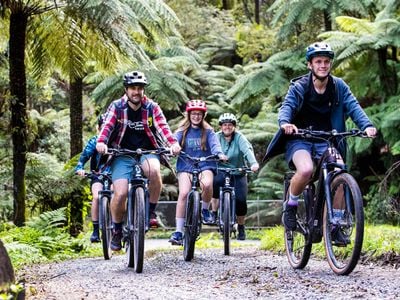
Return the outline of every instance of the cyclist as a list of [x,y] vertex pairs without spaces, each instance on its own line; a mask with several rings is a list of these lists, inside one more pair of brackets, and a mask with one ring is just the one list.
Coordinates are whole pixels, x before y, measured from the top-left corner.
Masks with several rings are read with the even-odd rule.
[[[242,133],[236,130],[237,120],[236,116],[230,113],[222,113],[219,118],[220,131],[217,133],[223,152],[228,157],[228,162],[219,162],[219,166],[227,168],[239,168],[245,166],[247,162],[253,172],[257,172],[259,168],[259,164],[257,163],[252,145]],[[236,210],[238,229],[238,233],[237,240],[246,240],[245,227],[245,217],[247,213],[247,201],[248,183],[246,174],[234,174],[233,178],[233,182],[235,190],[236,204]],[[224,173],[219,173],[214,177],[213,190],[213,198],[211,202],[212,211],[211,212],[212,222],[216,224],[216,219],[219,201],[219,188],[224,185]]]
[[[311,128],[315,130],[330,130],[345,131],[345,121],[349,116],[356,125],[370,137],[375,137],[377,131],[351,92],[347,84],[341,79],[330,74],[334,53],[330,46],[323,42],[314,42],[306,48],[306,57],[309,74],[293,79],[278,114],[278,121],[280,128],[269,145],[264,160],[282,152],[284,146],[286,150],[286,159],[290,167],[294,166],[296,170],[289,187],[289,200],[285,203],[282,220],[285,227],[289,230],[296,230],[296,215],[299,195],[303,192],[313,173],[313,158],[318,159],[326,149],[327,143],[316,141],[311,142],[286,136],[298,131],[298,128]],[[342,158],[345,158],[346,145],[342,142],[337,146]],[[346,238],[338,232],[335,239],[338,244],[346,244]],[[334,209],[338,209],[337,204],[333,203]]]
[[[221,149],[221,146],[213,129],[209,123],[205,120],[207,110],[206,103],[201,100],[189,100],[186,106],[186,116],[177,129],[176,136],[184,152],[193,157],[203,157],[215,154],[219,156],[221,160],[227,160]],[[181,245],[183,238],[183,230],[185,219],[185,213],[186,199],[191,187],[191,173],[192,165],[179,156],[176,165],[179,192],[176,210],[176,230],[172,235],[169,241],[174,245]],[[202,192],[202,217],[204,224],[210,224],[211,220],[208,208],[212,195],[212,186],[214,174],[216,167],[216,162],[203,162],[200,166],[203,171],[199,175]]]
[[[80,156],[76,167],[75,168],[75,173],[80,176],[85,177],[85,172],[84,167],[87,161],[90,160],[90,170],[93,172],[98,172],[102,169],[103,165],[101,161],[101,155],[97,152],[96,147],[97,135],[90,138]],[[91,190],[92,196],[91,215],[93,227],[93,231],[90,240],[93,244],[94,243],[100,242],[99,228],[98,203],[98,197],[99,191],[103,190],[103,185],[100,179],[96,176],[91,178]],[[104,115],[100,115],[98,118],[97,131],[99,131],[103,123],[104,119]]]
[[[123,78],[125,93],[121,98],[112,102],[108,108],[107,115],[102,129],[98,138],[96,147],[99,153],[106,153],[109,145],[115,148],[123,148],[134,150],[141,148],[149,150],[157,148],[161,146],[161,141],[163,141],[170,147],[173,153],[177,153],[181,150],[179,144],[170,129],[163,113],[159,105],[144,94],[145,87],[148,83],[145,74],[139,71],[133,71],[125,74]],[[116,251],[121,249],[122,230],[123,218],[125,211],[125,203],[128,191],[128,183],[133,171],[133,166],[131,158],[126,156],[118,156],[111,162],[112,177],[114,192],[111,204],[111,211],[113,222],[113,234],[111,244],[111,250]],[[157,155],[150,154],[142,156],[140,163],[145,175],[149,180],[150,224],[151,228],[157,225],[155,210],[162,188],[162,181],[160,169],[160,157]]]

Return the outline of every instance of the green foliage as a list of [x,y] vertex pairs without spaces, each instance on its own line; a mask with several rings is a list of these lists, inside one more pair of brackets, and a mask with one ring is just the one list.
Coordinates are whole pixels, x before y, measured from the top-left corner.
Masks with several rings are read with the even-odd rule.
[[246,65],[250,62],[260,62],[265,60],[269,57],[275,52],[276,48],[275,37],[275,33],[274,29],[270,29],[258,24],[244,24],[238,26],[236,35],[237,45],[237,52],[243,59],[243,61]]
[[[386,225],[373,226],[366,223],[364,231],[364,240],[363,245],[362,258],[366,258],[371,261],[377,260],[388,254],[395,253],[400,253],[400,229],[394,226]],[[282,226],[276,226],[274,227],[263,230],[263,235],[261,239],[261,249],[281,253],[285,252],[283,235],[285,234]],[[319,243],[313,244],[312,251],[313,256],[323,259],[326,257],[325,251],[323,246],[323,242]]]
[[11,259],[14,267],[18,268],[23,265],[42,262],[50,260],[56,260],[72,256],[86,250],[87,246],[78,239],[74,239],[68,234],[67,229],[64,225],[66,222],[66,208],[61,208],[57,210],[46,212],[37,217],[30,219],[24,227],[14,227],[6,231],[0,232],[0,237],[4,242]]

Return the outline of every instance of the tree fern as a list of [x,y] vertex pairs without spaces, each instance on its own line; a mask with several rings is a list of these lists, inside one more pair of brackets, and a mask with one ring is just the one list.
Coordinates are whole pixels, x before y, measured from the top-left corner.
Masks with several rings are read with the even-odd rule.
[[54,228],[59,228],[63,226],[65,226],[66,218],[66,208],[59,208],[59,209],[52,211],[45,212],[39,215],[40,216],[33,217],[25,223],[27,224],[25,225],[31,227],[40,231],[47,232],[54,230]]

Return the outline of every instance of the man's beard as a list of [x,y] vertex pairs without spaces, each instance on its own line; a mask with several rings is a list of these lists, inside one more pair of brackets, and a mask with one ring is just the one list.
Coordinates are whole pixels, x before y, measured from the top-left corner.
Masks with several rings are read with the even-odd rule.
[[137,96],[133,97],[128,97],[128,101],[135,105],[137,105],[141,102],[141,98],[140,96]]

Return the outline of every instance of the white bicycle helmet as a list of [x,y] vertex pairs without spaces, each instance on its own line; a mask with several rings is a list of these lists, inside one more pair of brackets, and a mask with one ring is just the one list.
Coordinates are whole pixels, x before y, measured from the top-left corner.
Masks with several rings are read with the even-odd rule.
[[148,84],[147,81],[147,79],[143,73],[139,71],[133,71],[125,74],[123,79],[123,83],[125,87],[135,85],[140,85],[144,86]]
[[221,125],[225,123],[232,123],[236,127],[237,119],[234,114],[230,113],[222,113],[224,114],[220,115],[218,121],[220,126]]

